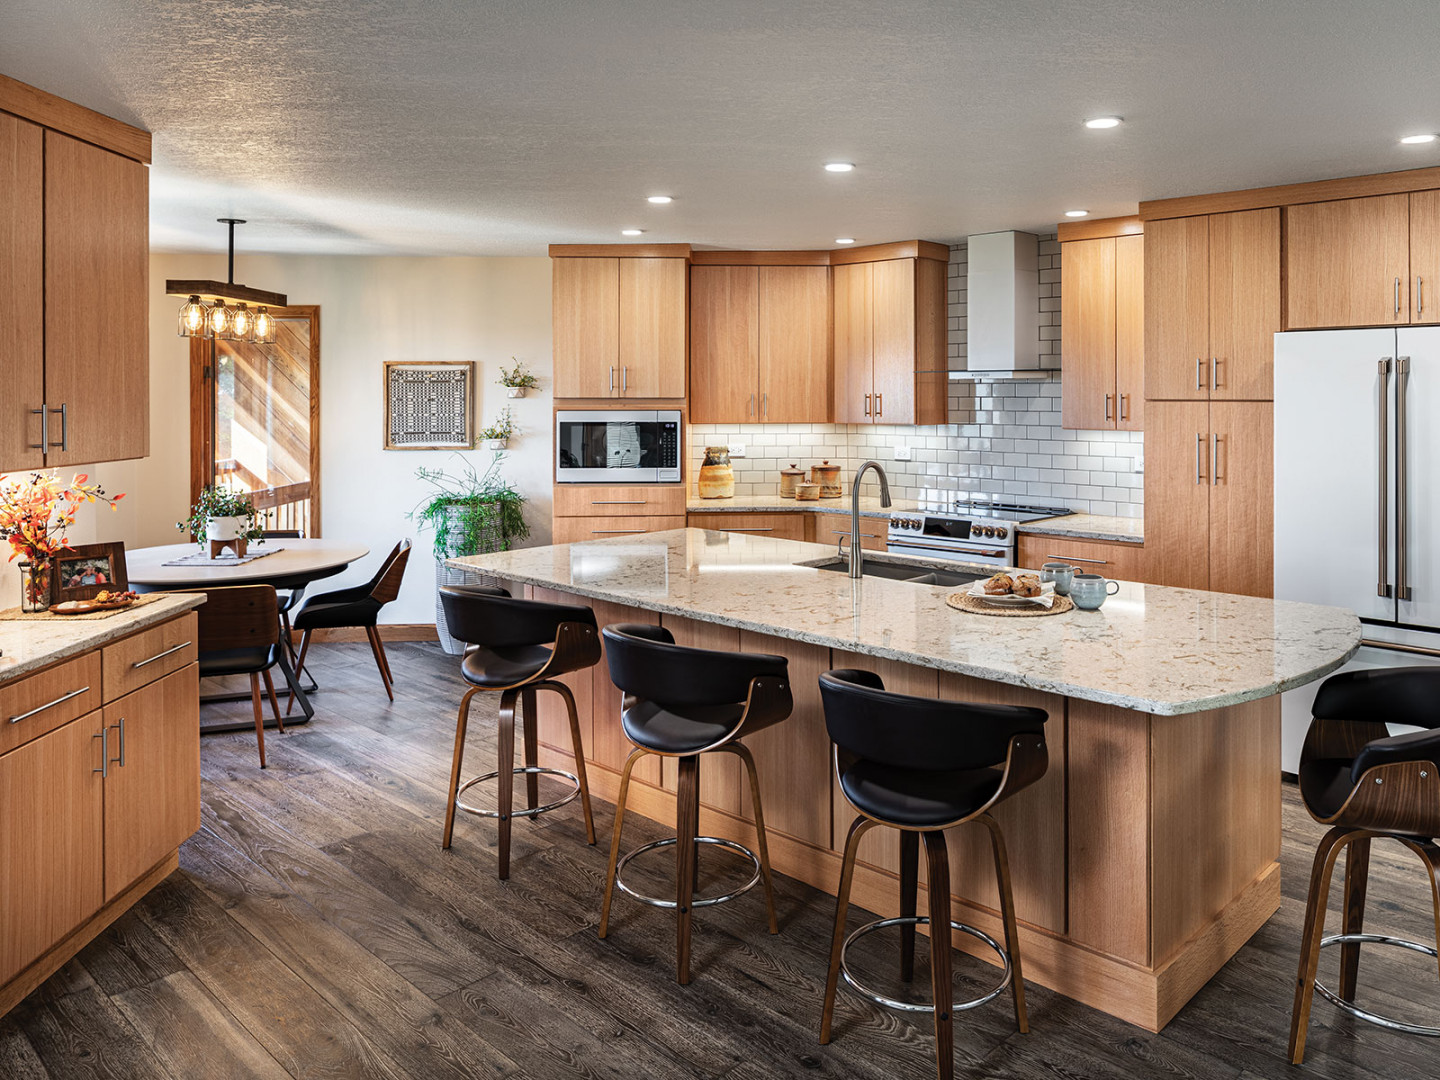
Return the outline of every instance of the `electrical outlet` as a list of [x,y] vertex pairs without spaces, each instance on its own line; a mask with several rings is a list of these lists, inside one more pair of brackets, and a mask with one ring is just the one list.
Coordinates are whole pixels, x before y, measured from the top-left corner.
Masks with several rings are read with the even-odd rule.
[[742,458],[746,456],[746,445],[742,443],[738,444],[729,444],[729,455],[733,458]]
[[1133,460],[1133,471],[1137,474],[1144,474],[1144,453],[1142,451],[1135,454]]
[[907,444],[897,444],[894,449],[894,459],[898,461],[907,461],[912,460],[912,448]]

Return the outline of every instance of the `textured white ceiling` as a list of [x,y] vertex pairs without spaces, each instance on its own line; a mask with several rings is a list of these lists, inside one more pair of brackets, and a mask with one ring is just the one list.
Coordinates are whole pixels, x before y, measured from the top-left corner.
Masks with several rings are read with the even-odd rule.
[[[829,247],[838,235],[869,242],[912,237],[951,241],[975,231],[1048,228],[1070,207],[1101,216],[1133,212],[1139,199],[1440,164],[1440,146],[1399,147],[1399,134],[1440,130],[1440,9],[1435,0],[993,0],[987,4],[954,0],[502,0],[351,0],[2,0],[0,72],[153,130],[152,239],[159,250],[220,250],[225,238],[216,216],[243,216],[242,251],[540,255],[548,242],[619,242],[622,226],[646,228],[645,240],[729,247]],[[1109,134],[1082,129],[1084,116],[1120,113],[1127,123]],[[854,160],[854,174],[825,174],[823,161]],[[649,193],[674,194],[670,207],[648,206]]]

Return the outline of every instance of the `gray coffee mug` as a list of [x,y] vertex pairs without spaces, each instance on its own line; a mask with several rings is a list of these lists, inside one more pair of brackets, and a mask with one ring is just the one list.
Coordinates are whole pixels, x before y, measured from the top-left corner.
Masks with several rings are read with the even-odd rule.
[[1117,593],[1120,587],[1118,582],[1108,580],[1101,575],[1086,573],[1076,573],[1071,581],[1069,596],[1076,606],[1084,610],[1099,610],[1108,596]]
[[1065,563],[1051,562],[1042,565],[1041,582],[1054,582],[1054,592],[1059,595],[1069,595],[1072,579],[1076,571],[1075,567]]

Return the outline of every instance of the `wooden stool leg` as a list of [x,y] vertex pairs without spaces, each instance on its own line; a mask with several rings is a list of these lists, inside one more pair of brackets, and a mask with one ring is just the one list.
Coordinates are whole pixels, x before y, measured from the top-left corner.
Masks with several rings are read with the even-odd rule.
[[[616,805],[612,844],[598,932],[598,936],[602,939],[606,937],[608,932],[608,921],[612,902],[619,855],[624,814],[632,770],[635,763],[647,751],[637,748],[628,756],[623,768]],[[578,742],[578,727],[575,733]]]
[[1425,866],[1432,893],[1437,951],[1440,951],[1440,848],[1432,841],[1401,840],[1409,848],[1421,859]]
[[499,834],[498,871],[500,880],[508,880],[510,857],[514,778],[515,706],[518,695],[515,690],[507,690],[502,695],[498,716],[497,735],[497,749]]
[[1295,992],[1288,1052],[1292,1065],[1302,1065],[1313,995],[1314,982],[1318,965],[1329,891],[1335,863],[1345,846],[1361,832],[1338,826],[1329,831],[1318,845],[1312,869]]
[[987,826],[991,837],[1005,936],[1005,946],[1011,962],[1013,996],[1018,1029],[1020,1033],[1028,1033],[1028,1015],[1025,1001],[1020,947],[1007,851],[1002,831],[998,823],[987,813],[978,818]]
[[778,923],[774,902],[772,877],[768,855],[768,848],[757,769],[753,757],[748,748],[738,742],[732,742],[721,748],[738,756],[745,764],[750,784],[757,839],[756,853],[760,863],[762,882],[767,908],[770,934],[778,934]]
[[284,734],[284,726],[283,719],[278,706],[278,701],[270,672],[268,669],[262,673],[265,686],[273,714],[277,722],[277,727],[280,733]]
[[596,842],[596,837],[589,794],[584,752],[575,700],[569,688],[564,683],[554,682],[547,684],[549,688],[558,692],[565,701],[571,736],[576,775],[579,788],[587,836],[587,843],[593,846]]
[[691,952],[692,908],[696,869],[696,837],[698,833],[698,755],[678,758],[676,873],[677,947],[677,982],[687,986],[691,980],[690,963]]
[[264,740],[264,728],[263,711],[260,694],[258,674],[252,672],[250,676],[251,692],[260,764],[261,769],[266,769],[266,754]]
[[[1371,842],[1369,838],[1360,838],[1350,843],[1346,856],[1343,903],[1342,934],[1360,934],[1363,929]],[[1338,995],[1345,1001],[1354,1002],[1361,946],[1357,943],[1343,943],[1341,947]]]
[[[533,687],[526,687],[520,696],[523,730],[524,764],[528,767],[538,766],[538,721],[536,693]],[[538,774],[526,773],[526,787],[527,809],[534,809],[539,805]]]
[[850,825],[842,860],[841,876],[836,895],[836,914],[832,937],[832,946],[822,1013],[820,1039],[821,1045],[830,1043],[834,1007],[838,984],[846,918],[859,840],[877,822],[858,815]]
[[377,628],[373,626],[365,627],[375,661],[389,700],[393,702],[394,696],[386,664],[382,656],[380,641]]
[[[301,644],[295,668],[295,682],[297,686],[303,681],[304,665],[311,637],[312,631],[308,629],[302,632]],[[295,694],[292,689],[287,704],[286,714],[289,715],[295,702]]]
[[[905,918],[915,917],[918,893],[918,859],[920,834],[911,830],[901,830],[899,834],[900,842],[900,895],[899,916]],[[901,930],[901,979],[906,982],[912,981],[913,977],[916,930],[915,925],[902,925]]]
[[446,813],[442,843],[442,849],[449,849],[451,845],[464,751],[465,740],[468,723],[468,713],[472,697],[478,692],[478,688],[472,688],[466,692],[459,707]]
[[927,858],[927,887],[930,924],[932,984],[935,1018],[936,1067],[938,1080],[953,1080],[953,1046],[950,905],[948,850],[943,830],[923,833]]

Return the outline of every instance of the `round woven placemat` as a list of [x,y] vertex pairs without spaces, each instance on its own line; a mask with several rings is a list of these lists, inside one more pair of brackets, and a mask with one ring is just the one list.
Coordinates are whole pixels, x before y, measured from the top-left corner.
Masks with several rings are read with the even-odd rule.
[[1048,608],[1037,605],[1030,605],[1023,607],[999,607],[988,604],[983,600],[964,593],[953,593],[948,596],[946,602],[948,606],[964,611],[988,616],[1011,617],[1034,617],[1055,615],[1074,609],[1074,604],[1068,597],[1056,595],[1052,606]]

